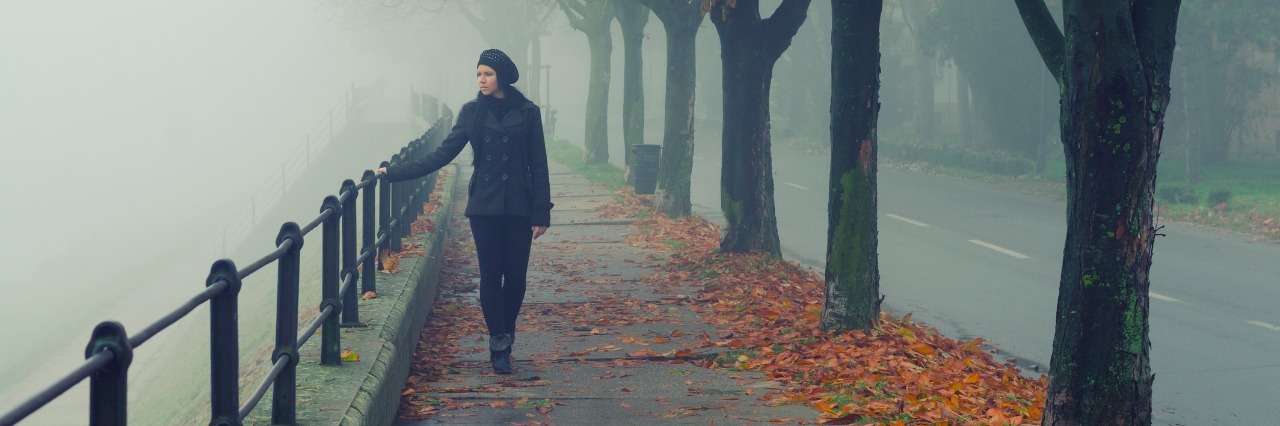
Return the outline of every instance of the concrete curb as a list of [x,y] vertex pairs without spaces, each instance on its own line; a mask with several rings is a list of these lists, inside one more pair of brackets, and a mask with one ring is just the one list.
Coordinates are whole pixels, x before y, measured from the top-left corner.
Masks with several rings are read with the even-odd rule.
[[450,165],[445,168],[450,171],[440,199],[441,204],[431,218],[438,231],[416,239],[422,243],[425,256],[401,260],[401,266],[407,273],[405,281],[416,284],[400,293],[378,333],[383,343],[376,356],[371,357],[371,368],[341,419],[341,425],[390,425],[395,417],[400,401],[399,395],[408,376],[410,364],[418,342],[421,329],[430,315],[438,290],[439,277],[454,198],[454,192],[460,171],[458,165]]

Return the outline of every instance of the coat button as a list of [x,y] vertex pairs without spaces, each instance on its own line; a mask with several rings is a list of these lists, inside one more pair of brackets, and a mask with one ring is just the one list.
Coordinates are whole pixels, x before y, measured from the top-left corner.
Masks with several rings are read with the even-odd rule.
[[507,154],[503,154],[501,157],[501,158],[503,161],[507,161],[508,160],[508,156]]
[[507,180],[508,176],[508,175],[504,173],[504,174],[501,175],[501,179],[503,180]]
[[502,138],[502,142],[506,142],[508,141],[508,137],[504,135]]
[[491,139],[490,136],[485,136],[484,141],[486,142],[490,142]]
[[487,154],[485,157],[486,162],[487,161],[491,161],[492,157],[492,156]]
[[490,175],[486,175],[488,174],[484,175],[484,179],[485,181],[489,181],[490,179]]

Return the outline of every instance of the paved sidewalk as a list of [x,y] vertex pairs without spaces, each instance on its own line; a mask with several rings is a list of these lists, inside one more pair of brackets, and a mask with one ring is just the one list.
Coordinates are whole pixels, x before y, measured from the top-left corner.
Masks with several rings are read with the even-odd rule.
[[[467,220],[460,218],[465,201],[457,201],[441,281],[441,291],[432,319],[423,331],[423,342],[431,342],[432,336],[453,335],[451,342],[420,344],[396,424],[545,424],[568,425],[629,424],[736,424],[773,421],[791,424],[814,421],[819,413],[803,405],[770,406],[759,397],[777,386],[757,373],[705,369],[675,356],[693,353],[699,356],[721,356],[724,349],[700,349],[704,335],[717,342],[715,327],[703,322],[688,306],[697,296],[697,288],[652,282],[645,277],[659,270],[669,254],[630,245],[625,241],[631,221],[605,217],[595,209],[611,201],[613,195],[562,165],[551,164],[554,209],[551,231],[534,243],[527,296],[519,322],[514,352],[516,373],[509,376],[492,375],[478,302],[478,274]],[[455,354],[442,364],[422,356],[431,350]]]

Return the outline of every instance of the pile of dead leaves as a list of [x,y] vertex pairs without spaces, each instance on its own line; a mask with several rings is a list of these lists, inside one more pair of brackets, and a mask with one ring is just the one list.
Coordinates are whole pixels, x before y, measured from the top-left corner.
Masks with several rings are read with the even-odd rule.
[[1280,241],[1280,207],[1266,205],[1232,208],[1224,203],[1212,208],[1198,208],[1181,215],[1169,216],[1170,220],[1187,222],[1204,226],[1234,230],[1258,236],[1273,241]]
[[[458,369],[454,364],[464,349],[457,342],[466,337],[485,333],[482,315],[472,298],[466,296],[475,290],[474,276],[461,272],[466,268],[457,267],[441,270],[439,296],[432,309],[430,321],[422,329],[405,388],[402,392],[400,417],[421,419],[446,410],[465,408],[472,402],[432,397],[429,392],[468,392],[474,390],[450,389],[448,375]],[[445,249],[445,264],[463,266],[474,264],[474,247],[464,234],[455,233]]]
[[868,333],[860,331],[826,332],[818,328],[825,284],[817,272],[759,255],[717,254],[719,235],[717,227],[700,218],[676,220],[634,211],[644,203],[621,201],[611,210],[642,219],[636,222],[637,232],[630,236],[632,244],[675,249],[664,272],[652,277],[656,281],[693,283],[702,287],[694,307],[722,331],[720,338],[704,341],[705,346],[720,348],[694,362],[705,367],[761,371],[786,387],[786,391],[764,396],[773,403],[803,402],[821,411],[827,424],[877,423],[892,424],[1039,424],[1045,400],[1045,376],[1033,380],[1022,376],[1012,364],[1001,364],[981,348],[981,339],[963,343],[940,335],[936,330],[910,320],[910,314],[898,320],[882,314],[880,326]]

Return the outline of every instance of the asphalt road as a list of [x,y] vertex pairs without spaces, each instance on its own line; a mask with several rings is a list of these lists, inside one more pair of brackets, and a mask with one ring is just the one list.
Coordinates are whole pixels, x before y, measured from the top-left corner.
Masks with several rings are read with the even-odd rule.
[[[1057,292],[1065,230],[1065,203],[1035,196],[1003,192],[957,179],[884,169],[879,171],[879,258],[886,308],[896,315],[913,312],[913,317],[959,339],[984,338],[1006,358],[1016,358],[1023,367],[1035,366],[1046,373],[1051,354]],[[1153,409],[1156,424],[1201,425],[1274,425],[1280,410],[1275,397],[1280,389],[1280,312],[1275,308],[1280,292],[1280,245],[1250,241],[1247,237],[1163,222],[1165,236],[1157,241],[1152,270],[1151,317],[1152,363],[1155,376]],[[777,215],[785,256],[821,268],[825,255],[828,157],[774,150]],[[719,221],[719,141],[702,138],[696,150],[692,197],[696,212]]]

